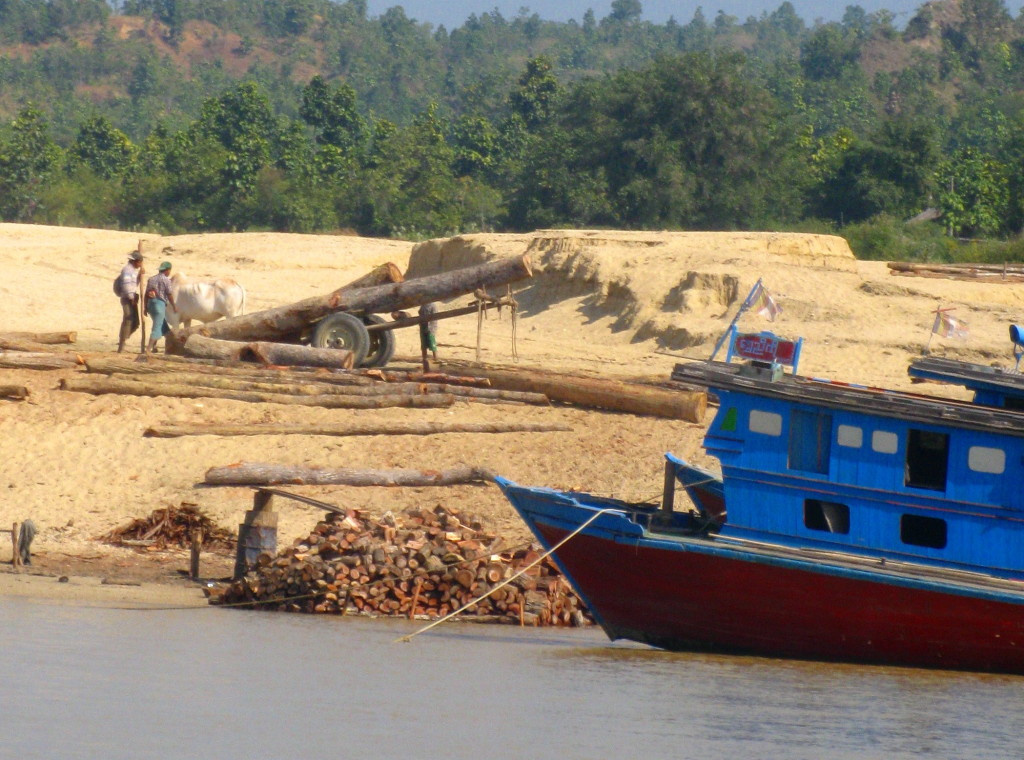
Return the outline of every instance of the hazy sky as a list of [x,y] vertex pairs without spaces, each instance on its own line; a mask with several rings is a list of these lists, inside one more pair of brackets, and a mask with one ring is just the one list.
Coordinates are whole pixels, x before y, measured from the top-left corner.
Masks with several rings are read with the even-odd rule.
[[[460,26],[471,13],[481,14],[496,9],[507,18],[514,18],[524,6],[548,20],[566,21],[572,18],[580,21],[588,8],[592,9],[598,20],[608,15],[612,0],[534,0],[528,3],[521,0],[409,0],[400,3],[393,0],[368,0],[369,14],[375,17],[394,5],[401,5],[409,17],[436,25],[443,24],[449,28]],[[742,21],[751,16],[759,17],[762,13],[774,11],[784,0],[641,0],[645,19],[661,23],[673,15],[678,22],[685,24],[691,19],[697,7],[702,7],[706,19],[711,20],[720,10],[737,17]],[[847,5],[859,5],[870,13],[886,8],[896,15],[896,25],[902,28],[922,3],[917,0],[797,0],[791,0],[799,16],[810,25],[818,18],[825,21],[840,20]],[[1012,13],[1018,13],[1022,0],[1011,0],[1006,3]]]

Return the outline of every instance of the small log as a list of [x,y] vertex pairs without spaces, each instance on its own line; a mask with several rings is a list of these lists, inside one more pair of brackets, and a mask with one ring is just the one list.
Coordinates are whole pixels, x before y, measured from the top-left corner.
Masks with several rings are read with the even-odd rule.
[[363,288],[341,288],[325,296],[313,297],[293,304],[243,315],[175,331],[174,339],[183,345],[188,337],[196,334],[224,340],[272,340],[299,333],[310,324],[335,311],[346,311],[356,313],[384,313],[449,298],[481,288],[509,283],[532,276],[529,258],[523,255],[488,262],[484,264],[402,282]]
[[18,385],[0,385],[0,397],[16,400],[22,400],[27,398],[29,394],[27,387]]
[[495,476],[490,470],[462,465],[443,471],[402,469],[388,469],[382,470],[345,468],[330,469],[242,462],[235,465],[211,468],[205,473],[204,482],[209,485],[269,485],[284,484],[307,485],[328,485],[410,487],[446,486],[492,482]]
[[219,425],[173,424],[155,425],[147,428],[144,434],[149,437],[169,438],[196,435],[236,436],[259,435],[314,435],[337,436],[390,435],[432,435],[454,433],[476,433],[565,432],[573,430],[570,426],[558,423],[522,422],[469,423],[468,422],[396,421],[354,421],[336,425],[320,424]]
[[557,373],[542,370],[510,369],[480,365],[468,366],[459,365],[459,371],[468,375],[488,378],[494,388],[516,391],[542,393],[553,401],[572,403],[578,406],[669,418],[698,423],[703,421],[707,404],[707,394],[702,391],[689,392],[630,382]]
[[61,380],[60,388],[68,391],[89,393],[94,395],[113,394],[153,397],[162,396],[184,398],[215,398],[260,403],[272,403],[330,408],[371,409],[398,407],[423,408],[451,407],[455,397],[447,394],[426,394],[422,395],[400,394],[381,396],[323,395],[306,396],[277,393],[227,390],[169,383],[149,383],[138,380],[122,380],[115,377],[86,375]]
[[373,269],[368,273],[342,287],[343,290],[361,288],[372,287],[394,283],[401,283],[405,279],[401,271],[398,266],[391,262],[386,262]]
[[4,351],[0,353],[0,368],[16,369],[51,370],[72,368],[78,365],[77,359],[64,355],[36,353],[23,353]]
[[25,341],[37,344],[48,345],[67,344],[76,343],[77,333],[73,331],[69,332],[49,332],[43,333],[15,331],[5,331],[0,333],[0,340]]

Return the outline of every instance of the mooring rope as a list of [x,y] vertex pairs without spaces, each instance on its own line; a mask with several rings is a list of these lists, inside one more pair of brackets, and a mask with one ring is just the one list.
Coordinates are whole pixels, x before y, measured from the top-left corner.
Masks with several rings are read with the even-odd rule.
[[612,508],[606,508],[598,511],[550,549],[535,560],[523,568],[517,573],[491,589],[479,597],[470,601],[458,609],[445,616],[410,634],[397,639],[392,643],[408,642],[414,637],[431,629],[445,622],[478,603],[492,594],[515,580],[549,556],[588,526],[603,514],[611,512],[621,512],[621,510]]

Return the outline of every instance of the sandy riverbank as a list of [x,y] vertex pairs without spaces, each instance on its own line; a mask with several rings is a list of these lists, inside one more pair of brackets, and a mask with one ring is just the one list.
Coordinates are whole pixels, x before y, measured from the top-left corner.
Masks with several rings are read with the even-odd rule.
[[[1012,363],[1005,326],[1024,317],[1024,286],[893,277],[882,262],[857,262],[841,238],[767,233],[672,233],[541,231],[528,235],[474,235],[422,244],[351,237],[246,233],[142,238],[151,269],[164,258],[191,276],[233,276],[247,287],[250,312],[327,292],[388,260],[415,276],[503,255],[530,253],[537,276],[514,287],[521,306],[515,326],[507,313],[484,323],[481,354],[487,362],[512,363],[514,335],[520,364],[581,373],[666,379],[680,357],[705,358],[748,290],[760,276],[784,308],[774,325],[750,313],[739,324],[748,331],[771,329],[787,337],[805,337],[801,373],[870,384],[909,388],[905,367],[927,341],[935,305],[951,306],[971,327],[970,341],[932,340],[933,352],[984,363]],[[198,487],[206,468],[241,461],[328,466],[442,468],[462,463],[486,466],[523,483],[576,488],[638,500],[656,497],[661,487],[662,452],[669,450],[704,465],[700,425],[561,407],[546,408],[464,404],[445,410],[317,410],[220,400],[90,396],[58,390],[59,380],[81,370],[41,372],[0,369],[0,382],[26,384],[32,394],[27,402],[0,402],[0,525],[30,518],[38,525],[36,579],[0,574],[0,594],[56,585],[55,577],[69,575],[58,599],[120,593],[145,595],[152,582],[195,598],[199,588],[178,577],[188,558],[111,547],[96,540],[104,532],[163,507],[193,502],[224,527],[234,528],[251,502],[250,489]],[[109,284],[140,237],[131,233],[3,224],[0,229],[0,331],[76,330],[78,354],[111,352],[121,312]],[[348,439],[313,436],[142,438],[146,426],[166,422],[231,423],[341,421],[352,418],[492,421],[510,418],[566,422],[573,432],[498,435],[380,436]],[[373,513],[446,503],[479,514],[505,536],[526,536],[525,529],[495,488],[383,489],[309,487],[298,490],[323,500]],[[472,316],[443,322],[439,336],[442,359],[474,359],[477,322]],[[309,531],[319,513],[298,504],[282,504],[279,533],[282,545]],[[416,330],[398,330],[398,364],[418,354]],[[230,571],[229,559],[211,559],[209,576]],[[103,588],[102,577],[145,585]],[[9,542],[0,540],[0,563],[10,558]]]

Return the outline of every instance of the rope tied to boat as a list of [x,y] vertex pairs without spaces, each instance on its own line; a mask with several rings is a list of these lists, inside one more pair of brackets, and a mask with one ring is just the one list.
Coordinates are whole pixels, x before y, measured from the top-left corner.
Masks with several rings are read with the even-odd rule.
[[511,583],[544,560],[586,528],[603,514],[623,511],[615,508],[605,508],[598,511],[538,558],[524,567],[514,575],[491,589],[479,597],[474,599],[445,616],[410,634],[397,639],[392,643],[407,643],[413,638],[447,621],[480,602],[498,590]]

